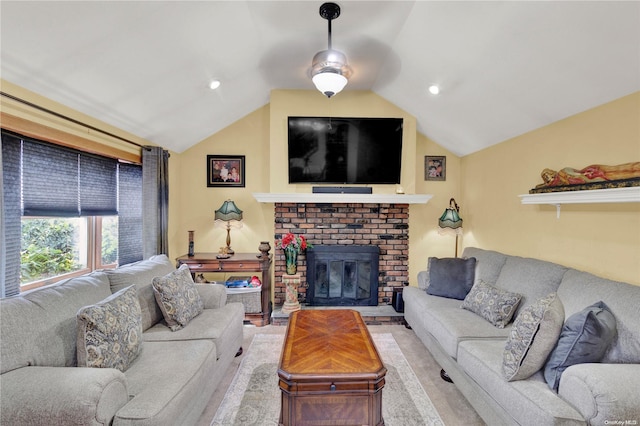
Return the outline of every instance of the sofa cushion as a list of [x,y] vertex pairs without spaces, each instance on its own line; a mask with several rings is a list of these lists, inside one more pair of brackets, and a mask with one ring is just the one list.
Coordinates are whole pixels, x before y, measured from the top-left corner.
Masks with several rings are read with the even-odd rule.
[[616,331],[616,319],[603,302],[598,302],[569,317],[563,326],[560,337],[545,366],[544,373],[545,379],[550,387],[557,391],[561,375],[567,367],[575,364],[600,362],[613,339]]
[[509,382],[505,381],[502,370],[502,359],[504,348],[504,341],[488,340],[467,340],[460,343],[458,351],[458,364],[465,373],[486,392],[497,405],[504,408],[514,420],[503,424],[536,425],[555,425],[559,424],[574,425],[585,424],[584,420],[580,413],[567,403],[547,386],[541,371],[534,374],[528,379]]
[[638,315],[638,302],[640,298],[640,286],[611,280],[599,277],[589,273],[570,269],[564,276],[558,292],[565,308],[565,318],[580,311],[585,307],[601,300],[606,304],[616,319],[617,332],[612,343],[602,359],[603,363],[633,363],[640,364],[640,315]]
[[200,399],[200,395],[211,395],[214,378],[220,366],[216,361],[215,343],[207,340],[192,340],[194,341],[152,342],[144,342],[144,349],[139,357],[124,374],[127,381],[130,401],[117,412],[113,424],[177,425],[197,423],[194,421],[188,421],[184,418],[190,415],[192,401]]
[[199,315],[190,321],[188,326],[174,332],[161,322],[152,327],[143,333],[143,339],[146,341],[175,341],[188,340],[209,339],[215,342],[218,359],[222,355],[223,351],[237,351],[242,343],[237,341],[238,336],[242,337],[243,332],[244,308],[242,303],[230,303],[221,308],[215,309],[206,309]]
[[157,255],[145,260],[125,265],[115,269],[105,271],[109,278],[112,294],[131,285],[135,285],[137,292],[142,313],[142,320],[143,330],[145,330],[163,319],[163,315],[156,301],[152,286],[152,282],[153,278],[163,276],[175,270],[175,266],[171,262],[166,255]]
[[500,272],[506,261],[508,255],[494,251],[471,247],[465,247],[462,257],[467,258],[473,257],[476,258],[476,282],[481,280],[485,282],[493,285],[498,279]]
[[96,304],[81,308],[77,315],[78,326],[77,343],[78,365],[84,367],[115,368],[124,372],[141,351],[142,335],[141,312],[135,288],[131,286],[118,292]]
[[475,258],[464,259],[460,258],[442,258],[430,257],[428,262],[429,280],[429,284],[426,290],[428,294],[461,300],[468,294],[474,284],[476,260]]
[[525,308],[535,302],[549,294],[557,291],[563,276],[568,268],[557,264],[536,259],[513,256],[508,256],[500,272],[498,279],[495,283],[496,287],[520,294],[523,296],[521,301],[515,313],[515,317]]
[[405,305],[405,313],[407,320],[416,329],[425,329],[438,341],[445,352],[454,359],[457,357],[458,344],[462,341],[468,339],[499,339],[503,348],[505,340],[509,333],[509,326],[504,329],[499,329],[472,312],[460,308],[460,301],[458,300],[429,295],[416,287],[409,286],[403,288],[403,298]]
[[59,283],[25,292],[18,296],[0,299],[0,367],[2,373],[21,367],[32,366],[70,367],[77,365],[76,346],[77,333],[76,322],[76,314],[81,307],[95,303],[111,295],[108,279],[104,273],[95,272],[83,276],[70,279]]
[[509,381],[526,379],[543,367],[546,360],[556,343],[564,321],[564,309],[556,293],[551,293],[523,310],[516,318],[506,343],[503,358],[503,370],[505,378]]
[[172,331],[176,331],[187,325],[192,319],[201,314],[204,308],[203,302],[197,290],[189,269],[188,265],[182,264],[179,269],[168,274],[163,277],[154,277],[152,284],[157,302],[162,312],[167,325]]
[[521,295],[491,286],[483,281],[479,281],[473,287],[462,303],[461,307],[477,314],[499,328],[504,328],[511,320],[521,299]]

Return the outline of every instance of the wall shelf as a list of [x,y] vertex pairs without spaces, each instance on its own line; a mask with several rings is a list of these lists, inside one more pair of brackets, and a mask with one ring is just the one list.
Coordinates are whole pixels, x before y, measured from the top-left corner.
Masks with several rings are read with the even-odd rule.
[[352,194],[330,193],[253,193],[254,198],[259,202],[264,203],[363,203],[386,204],[425,204],[434,196],[430,194]]
[[558,219],[560,214],[560,205],[565,204],[606,203],[617,203],[640,202],[640,186],[631,187],[589,190],[528,194],[519,195],[522,204],[546,204],[556,206]]

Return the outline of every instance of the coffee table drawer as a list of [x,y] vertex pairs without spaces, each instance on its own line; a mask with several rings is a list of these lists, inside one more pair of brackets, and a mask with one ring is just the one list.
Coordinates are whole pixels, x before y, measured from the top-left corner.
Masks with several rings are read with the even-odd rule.
[[314,425],[365,425],[380,426],[384,424],[379,414],[380,401],[373,400],[370,396],[351,395],[347,397],[343,395],[319,395],[317,396],[302,396],[291,399],[283,398],[282,402],[285,409],[285,418],[281,418],[282,424],[299,426]]

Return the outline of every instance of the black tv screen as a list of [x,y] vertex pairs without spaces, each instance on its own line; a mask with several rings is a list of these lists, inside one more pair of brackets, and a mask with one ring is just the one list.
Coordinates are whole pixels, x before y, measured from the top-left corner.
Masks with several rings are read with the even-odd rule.
[[289,183],[366,184],[399,184],[401,175],[402,138],[403,118],[362,118],[352,117],[344,118],[322,117],[288,117],[288,143]]

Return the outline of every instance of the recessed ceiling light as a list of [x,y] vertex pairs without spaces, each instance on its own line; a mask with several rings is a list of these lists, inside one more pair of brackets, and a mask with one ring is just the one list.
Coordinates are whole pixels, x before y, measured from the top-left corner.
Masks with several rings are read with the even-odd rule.
[[439,94],[440,90],[438,86],[436,85],[432,85],[430,86],[429,86],[428,90],[432,95],[436,95]]
[[212,80],[209,85],[210,89],[213,90],[217,89],[221,84],[222,83],[218,80]]

